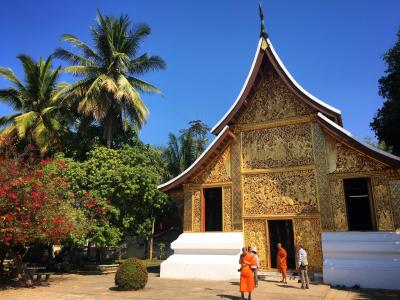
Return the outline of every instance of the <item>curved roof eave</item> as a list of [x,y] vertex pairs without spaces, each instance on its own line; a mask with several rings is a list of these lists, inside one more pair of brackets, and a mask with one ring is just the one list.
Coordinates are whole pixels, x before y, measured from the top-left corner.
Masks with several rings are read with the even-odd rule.
[[315,106],[320,107],[323,111],[329,115],[335,116],[339,118],[339,123],[341,123],[341,111],[333,107],[309,93],[296,81],[286,68],[283,63],[274,49],[272,44],[269,38],[265,40],[268,46],[265,50],[262,47],[263,38],[260,38],[258,44],[256,52],[251,68],[244,84],[237,98],[230,108],[220,120],[216,124],[211,130],[211,133],[218,134],[222,127],[228,124],[231,119],[238,110],[244,101],[244,97],[247,96],[245,92],[249,90],[248,84],[252,84],[258,72],[261,65],[262,60],[267,49],[269,48],[272,56],[275,60],[285,75],[297,90],[299,90],[310,102],[315,104]]
[[225,138],[229,133],[229,126],[225,126],[224,128],[213,141],[199,157],[184,171],[180,174],[174,178],[162,184],[157,186],[159,190],[164,192],[172,189],[178,186],[185,180],[190,177],[207,157],[209,155],[214,151]]
[[294,78],[286,68],[285,66],[276,52],[269,38],[268,37],[267,42],[272,53],[274,57],[285,74],[295,86],[298,89],[307,97],[311,100],[315,102],[319,105],[323,107],[337,115],[341,115],[341,111],[338,109],[328,104],[320,99],[319,99],[304,89]]
[[357,138],[351,133],[331,120],[321,113],[317,113],[317,120],[319,124],[320,124],[330,132],[336,136],[343,139],[352,146],[357,149],[361,152],[372,157],[377,160],[389,166],[399,168],[400,166],[400,157],[384,151],[369,144]]

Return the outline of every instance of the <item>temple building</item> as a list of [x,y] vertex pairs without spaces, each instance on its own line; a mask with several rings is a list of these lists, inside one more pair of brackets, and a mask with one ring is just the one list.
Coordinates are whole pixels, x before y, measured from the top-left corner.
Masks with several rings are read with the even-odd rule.
[[[267,35],[262,32],[251,68],[240,94],[229,110],[212,129],[215,139],[198,159],[186,170],[175,178],[159,186],[159,190],[168,193],[180,209],[183,225],[184,235],[190,233],[197,239],[212,232],[223,234],[234,233],[242,239],[242,245],[257,246],[261,270],[267,271],[276,269],[276,243],[281,242],[288,252],[288,269],[295,269],[297,245],[301,244],[308,250],[310,271],[322,272],[323,256],[321,237],[323,232],[372,231],[397,231],[400,227],[400,158],[376,148],[356,138],[343,127],[341,112],[312,95],[297,83],[284,66]],[[236,270],[239,264],[235,261]]]

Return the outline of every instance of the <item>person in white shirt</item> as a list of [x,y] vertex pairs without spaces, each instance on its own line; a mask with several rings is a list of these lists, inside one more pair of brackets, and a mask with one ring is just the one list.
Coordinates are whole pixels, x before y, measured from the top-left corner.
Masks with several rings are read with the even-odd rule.
[[298,252],[298,265],[301,277],[301,288],[304,289],[304,288],[309,289],[309,285],[308,268],[308,259],[306,250],[300,244]]
[[254,257],[256,264],[255,266],[252,266],[252,269],[254,274],[254,278],[255,286],[258,287],[258,273],[259,263],[259,259],[257,253],[257,249],[256,247],[252,247],[252,251],[254,255]]

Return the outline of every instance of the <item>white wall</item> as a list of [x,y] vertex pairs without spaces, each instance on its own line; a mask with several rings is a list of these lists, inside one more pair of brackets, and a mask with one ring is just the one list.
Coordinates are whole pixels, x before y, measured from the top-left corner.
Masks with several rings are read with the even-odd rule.
[[323,267],[323,274],[324,282],[333,285],[343,285],[349,287],[358,285],[362,288],[400,289],[400,233],[390,232],[322,232],[322,247],[324,260]]
[[239,267],[239,257],[243,243],[243,232],[206,232],[204,233],[183,233],[170,245],[174,252],[167,260],[161,263],[160,277],[168,278],[191,279],[218,280],[223,280],[238,279],[240,274],[238,271]]

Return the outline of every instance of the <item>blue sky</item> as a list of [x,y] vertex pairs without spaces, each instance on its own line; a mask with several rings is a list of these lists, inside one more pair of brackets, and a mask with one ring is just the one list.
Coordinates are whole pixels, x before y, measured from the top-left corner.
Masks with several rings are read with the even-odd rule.
[[[211,127],[221,118],[236,98],[247,76],[257,45],[259,33],[258,0],[207,0],[197,1],[179,0],[137,1],[130,0],[76,1],[44,1],[2,0],[0,24],[0,66],[10,67],[21,76],[21,67],[15,56],[21,53],[29,54],[36,58],[49,55],[57,47],[62,45],[58,38],[65,33],[71,33],[89,42],[89,27],[94,24],[97,7],[104,14],[128,14],[134,22],[146,22],[152,27],[152,33],[142,45],[142,51],[162,56],[167,61],[167,70],[147,75],[143,78],[159,87],[165,93],[164,97],[148,95],[143,96],[151,114],[141,134],[142,140],[153,145],[166,144],[168,132],[176,132],[185,127],[190,120],[201,119]],[[400,25],[400,0],[342,0],[330,1],[308,0],[297,1],[289,0],[262,0],[267,30],[276,51],[293,77],[309,92],[342,111],[345,128],[361,138],[374,137],[368,125],[384,100],[378,95],[378,80],[384,73],[385,67],[381,57],[386,50],[394,45],[397,31]],[[11,109],[0,103],[0,115],[9,114]],[[0,78],[0,88],[6,87],[8,83]]]

